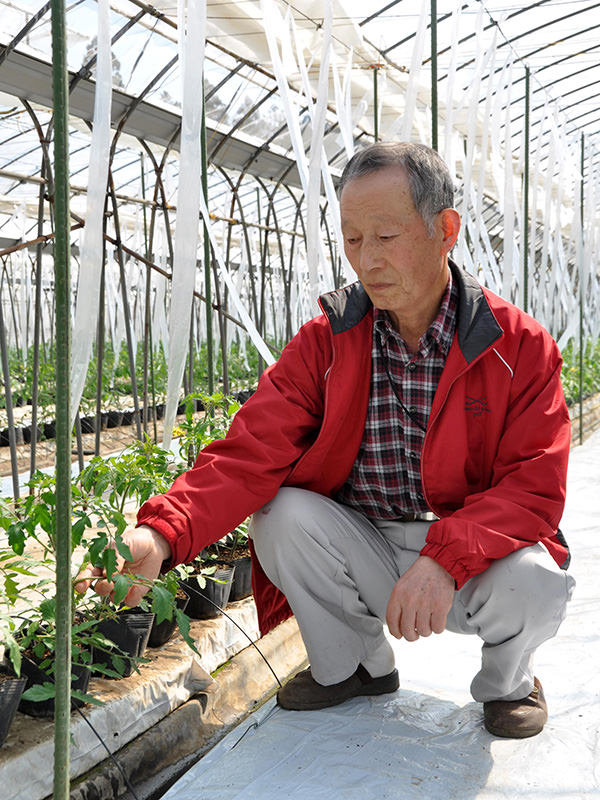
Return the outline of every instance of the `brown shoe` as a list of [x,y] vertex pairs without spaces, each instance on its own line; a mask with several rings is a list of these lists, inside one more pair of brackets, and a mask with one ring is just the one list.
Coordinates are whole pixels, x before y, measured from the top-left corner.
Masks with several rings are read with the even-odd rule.
[[528,696],[520,700],[510,701],[491,701],[483,703],[484,717],[484,723],[487,730],[494,735],[507,738],[525,738],[537,735],[541,732],[548,718],[546,701],[540,681],[534,677],[534,688]]
[[351,698],[359,696],[379,695],[396,691],[399,686],[398,670],[394,669],[390,674],[377,678],[372,678],[368,671],[360,664],[355,673],[345,680],[336,684],[325,686],[318,683],[313,679],[310,668],[299,673],[281,688],[277,695],[278,704],[283,708],[291,710],[315,710],[337,705]]

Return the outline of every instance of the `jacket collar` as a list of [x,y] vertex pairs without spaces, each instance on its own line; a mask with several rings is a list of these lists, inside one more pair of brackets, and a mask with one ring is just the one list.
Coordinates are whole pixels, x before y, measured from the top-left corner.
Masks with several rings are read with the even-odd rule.
[[[449,265],[458,287],[459,296],[457,316],[457,334],[459,347],[466,361],[470,363],[502,336],[503,331],[493,314],[481,286],[473,276],[466,272],[449,259]],[[370,311],[372,303],[359,281],[321,296],[319,302],[329,321],[333,335],[345,332],[359,323]]]

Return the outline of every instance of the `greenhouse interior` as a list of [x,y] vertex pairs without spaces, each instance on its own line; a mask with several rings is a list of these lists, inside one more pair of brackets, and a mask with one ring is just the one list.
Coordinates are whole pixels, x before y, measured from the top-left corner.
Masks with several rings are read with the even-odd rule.
[[[600,3],[589,0],[177,0],[0,0],[0,468],[0,772],[5,800],[214,800],[476,798],[600,798],[599,569],[600,475]],[[386,578],[353,564],[376,547],[386,546]],[[495,669],[497,682],[485,693],[473,687]],[[412,567],[389,555],[402,547]],[[518,589],[501,583],[514,568]],[[345,603],[361,605],[357,623]],[[517,728],[524,714],[537,728]]]

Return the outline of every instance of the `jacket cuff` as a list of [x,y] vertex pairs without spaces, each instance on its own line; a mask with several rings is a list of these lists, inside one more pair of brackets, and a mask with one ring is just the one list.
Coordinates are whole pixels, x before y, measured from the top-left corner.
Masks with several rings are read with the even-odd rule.
[[441,565],[451,576],[455,582],[455,589],[460,589],[472,576],[466,569],[461,562],[453,557],[447,546],[434,543],[426,543],[420,553],[421,556],[427,556],[431,558]]
[[138,519],[135,527],[139,527],[144,524],[152,528],[164,538],[170,546],[171,552],[171,558],[163,561],[161,568],[161,575],[167,572],[179,563],[181,563],[177,556],[177,535],[173,529],[159,516],[147,516],[142,518],[138,514]]

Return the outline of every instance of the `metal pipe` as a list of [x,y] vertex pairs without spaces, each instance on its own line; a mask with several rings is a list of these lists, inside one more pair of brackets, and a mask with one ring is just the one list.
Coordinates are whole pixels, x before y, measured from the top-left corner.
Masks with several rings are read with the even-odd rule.
[[431,0],[431,21],[430,25],[431,33],[431,104],[432,126],[432,148],[437,151],[438,147],[438,118],[437,65],[437,0]]
[[523,260],[523,310],[528,313],[528,266],[529,244],[529,172],[530,150],[530,68],[526,65],[525,86],[525,115],[524,138],[524,162],[523,185],[523,236],[522,240]]
[[[207,356],[207,387],[209,396],[214,393],[214,374],[213,351],[214,347],[212,325],[212,288],[211,265],[211,250],[206,221],[203,226],[204,236],[204,268],[205,290],[206,332]],[[205,104],[203,101],[202,108],[201,131],[201,154],[202,188],[205,203],[208,208],[207,151],[206,125],[205,114]],[[204,94],[204,78],[202,88]]]
[[[131,327],[131,320],[126,281],[126,277],[123,253],[124,249],[121,240],[117,202],[114,193],[114,183],[112,174],[109,170],[109,190],[111,195],[116,239],[117,257],[120,273],[124,319],[130,371],[137,439],[142,441],[142,431],[140,421],[140,413],[136,371],[135,366],[135,354],[133,350],[133,337]],[[114,358],[119,358],[117,353]],[[106,237],[110,242],[110,237]]]
[[[36,459],[37,437],[39,381],[39,365],[40,343],[42,279],[42,246],[40,242],[36,248],[36,265],[35,269],[36,281],[35,297],[34,330],[32,390],[32,434],[30,449],[30,478],[36,470]],[[38,235],[42,235],[43,225],[44,191],[40,185],[38,201]],[[41,174],[44,175],[46,161],[42,160]]]
[[54,257],[56,312],[56,615],[55,676],[56,693],[55,708],[53,796],[55,800],[66,800],[69,796],[70,757],[71,653],[71,607],[72,599],[71,576],[71,427],[70,422],[71,324],[70,301],[71,286],[70,273],[68,104],[68,76],[66,58],[66,17],[64,0],[52,0],[51,10],[53,98],[54,114],[55,238]]
[[19,474],[16,447],[16,434],[14,420],[12,396],[9,367],[8,350],[4,324],[3,305],[0,285],[0,349],[2,364],[3,379],[5,391],[5,398],[8,426],[8,431],[11,460],[11,467],[13,490],[13,495],[15,499],[19,498]]
[[373,89],[374,97],[373,101],[374,105],[373,113],[374,121],[374,138],[376,143],[379,139],[379,131],[378,108],[378,65],[374,65],[373,70]]
[[583,323],[584,319],[583,306],[584,299],[583,294],[583,255],[584,233],[584,187],[585,153],[585,138],[583,132],[581,135],[581,160],[580,205],[581,245],[581,255],[579,281],[579,445],[583,444],[583,384],[584,356],[584,344]]

